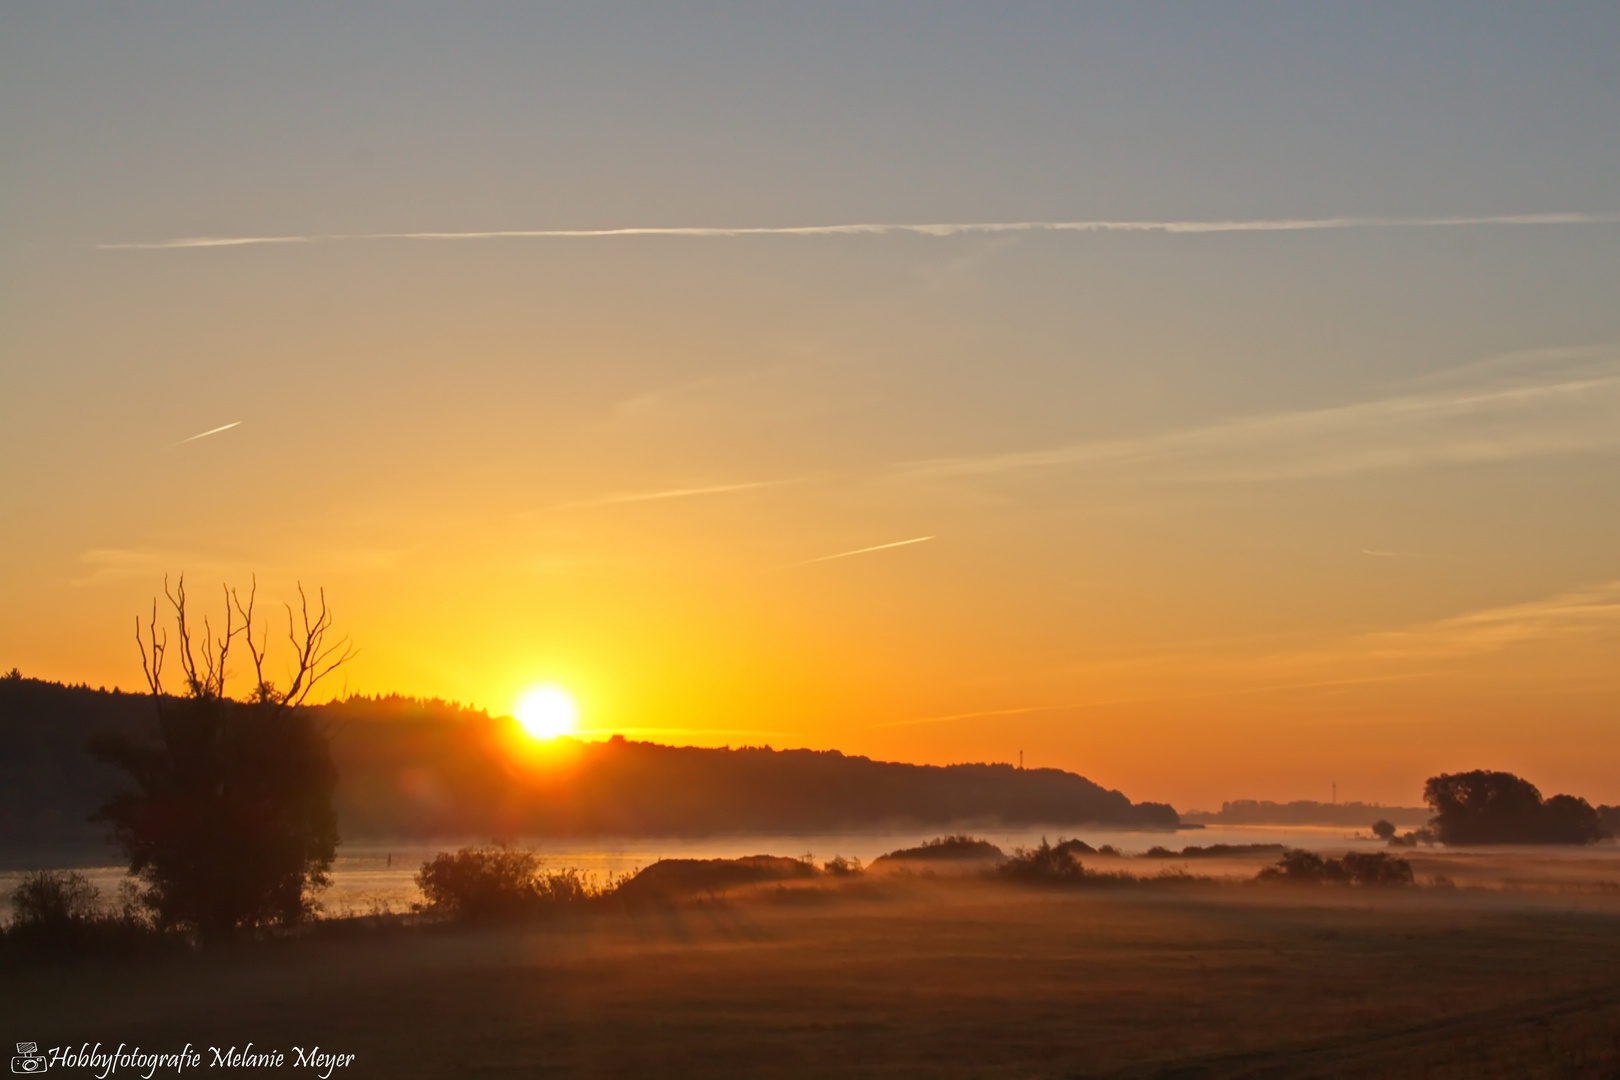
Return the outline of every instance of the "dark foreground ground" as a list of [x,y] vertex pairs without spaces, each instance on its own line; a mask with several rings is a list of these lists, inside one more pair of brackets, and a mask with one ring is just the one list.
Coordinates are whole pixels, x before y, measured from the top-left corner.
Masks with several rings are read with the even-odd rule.
[[[619,1076],[1620,1077],[1620,898],[1425,890],[1399,895],[1214,886],[1049,893],[978,881],[890,880],[834,889],[776,890],[681,906],[605,912],[518,927],[361,930],[154,960],[40,965],[0,972],[0,1038],[50,1045],[123,1042],[165,1052],[185,1046],[321,1047],[358,1056],[342,1076]],[[200,1075],[268,1075],[203,1068]]]

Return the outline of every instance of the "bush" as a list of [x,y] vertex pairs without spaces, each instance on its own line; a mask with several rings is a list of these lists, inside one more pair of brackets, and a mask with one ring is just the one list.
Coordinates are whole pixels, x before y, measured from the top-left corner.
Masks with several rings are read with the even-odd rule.
[[836,856],[831,860],[825,863],[823,867],[823,872],[831,876],[846,877],[857,876],[865,872],[859,858],[847,859],[841,856]]
[[1349,852],[1340,861],[1350,883],[1363,886],[1403,886],[1412,884],[1414,880],[1413,870],[1407,860],[1391,856],[1386,852]]
[[81,873],[74,871],[38,871],[28,874],[12,891],[13,917],[3,933],[7,944],[32,952],[71,953],[132,946],[159,939],[150,923],[140,914],[133,885],[126,885],[117,907],[104,906],[100,891]]
[[802,860],[763,855],[730,859],[664,859],[656,862],[620,883],[613,893],[616,898],[627,901],[656,900],[666,901],[682,896],[705,894],[713,895],[766,882],[814,878],[819,872],[813,864]]
[[1319,883],[1326,879],[1326,864],[1318,854],[1302,849],[1296,849],[1285,852],[1275,865],[1262,870],[1256,880],[1295,883]]
[[991,842],[964,834],[955,834],[934,838],[916,847],[897,850],[879,857],[878,861],[889,860],[901,861],[960,860],[1001,860],[1004,852]]
[[541,872],[539,856],[534,851],[500,847],[464,848],[453,854],[441,853],[423,864],[415,879],[428,907],[461,918],[477,919],[507,917],[535,913],[549,908],[580,903],[601,894],[592,881],[576,869]]
[[1300,849],[1286,851],[1275,865],[1260,871],[1256,880],[1294,884],[1336,884],[1369,887],[1403,886],[1413,884],[1414,877],[1410,864],[1404,859],[1391,856],[1386,852],[1351,852],[1339,859],[1325,859],[1316,853]]
[[1064,846],[1051,847],[1043,837],[1039,846],[1031,849],[1016,848],[1013,857],[994,869],[995,875],[1004,879],[1029,883],[1062,884],[1078,882],[1086,876],[1083,866]]
[[100,893],[84,874],[74,871],[38,871],[27,875],[12,893],[13,915],[12,928],[30,931],[57,932],[94,920],[101,912]]

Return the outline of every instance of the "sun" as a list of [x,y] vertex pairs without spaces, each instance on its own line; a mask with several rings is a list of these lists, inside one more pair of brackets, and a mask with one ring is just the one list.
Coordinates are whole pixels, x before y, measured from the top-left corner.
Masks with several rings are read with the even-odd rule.
[[513,712],[520,725],[532,739],[547,740],[572,733],[576,728],[578,719],[578,706],[571,694],[561,687],[553,684],[539,684],[526,689],[519,697]]

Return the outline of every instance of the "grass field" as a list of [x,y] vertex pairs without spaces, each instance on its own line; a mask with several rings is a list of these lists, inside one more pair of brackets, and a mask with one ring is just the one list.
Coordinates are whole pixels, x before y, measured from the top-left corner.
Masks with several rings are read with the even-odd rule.
[[523,926],[325,928],[309,937],[164,958],[43,965],[5,971],[0,999],[8,1040],[37,1040],[42,1046],[128,1043],[159,1052],[193,1046],[320,1047],[358,1056],[346,1076],[763,1076],[1604,1077],[1620,1075],[1620,896],[1423,889],[1404,893],[1216,885],[1046,892],[969,879],[894,878],[591,913]]

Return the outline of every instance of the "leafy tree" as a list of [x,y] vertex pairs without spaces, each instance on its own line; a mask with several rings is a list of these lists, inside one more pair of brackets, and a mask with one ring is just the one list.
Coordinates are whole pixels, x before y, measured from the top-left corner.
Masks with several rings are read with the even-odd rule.
[[1372,827],[1372,831],[1374,835],[1380,839],[1387,841],[1392,841],[1396,835],[1396,826],[1387,820],[1380,819]]
[[[173,613],[183,685],[178,695],[165,692],[162,670],[170,648],[168,633],[157,626],[157,603],[143,635],[140,619],[135,626],[144,672],[157,712],[155,730],[145,737],[103,735],[91,740],[92,753],[126,772],[135,785],[106,803],[97,816],[109,823],[143,888],[140,898],[161,927],[191,927],[207,939],[228,936],[238,928],[300,921],[313,907],[312,892],[326,885],[338,837],[332,800],[336,779],[325,734],[301,707],[317,684],[355,654],[347,639],[329,643],[332,619],[322,591],[315,613],[300,586],[301,624],[288,604],[288,637],[294,654],[286,689],[280,689],[266,676],[267,627],[255,641],[253,619],[255,588],[244,606],[234,589],[225,588],[225,627],[217,633],[205,616],[199,644],[182,577],[174,593],[164,586]],[[227,695],[231,649],[240,638],[253,663],[253,686],[241,700]]]
[[1585,844],[1607,836],[1599,815],[1584,799],[1562,794],[1545,801],[1535,785],[1509,772],[1478,770],[1465,773],[1443,774],[1427,780],[1424,799],[1436,813],[1432,825],[1441,842],[1451,845],[1520,843],[1529,844]]

